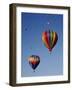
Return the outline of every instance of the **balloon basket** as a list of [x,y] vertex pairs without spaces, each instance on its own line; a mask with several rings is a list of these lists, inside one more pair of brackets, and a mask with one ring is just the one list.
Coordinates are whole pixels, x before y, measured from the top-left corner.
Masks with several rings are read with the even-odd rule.
[[51,55],[51,52],[50,53]]
[[32,71],[35,72],[35,70]]

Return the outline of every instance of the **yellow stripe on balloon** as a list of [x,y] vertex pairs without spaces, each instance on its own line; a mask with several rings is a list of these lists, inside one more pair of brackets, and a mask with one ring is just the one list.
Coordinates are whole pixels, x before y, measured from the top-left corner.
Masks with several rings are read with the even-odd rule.
[[45,46],[48,48],[49,48],[49,46],[46,40],[46,36],[44,34],[42,37],[42,41],[43,41]]
[[53,45],[53,32],[51,32],[51,48]]
[[53,45],[55,41],[56,34],[57,33],[53,32]]
[[42,36],[42,42],[43,40],[45,47],[46,45],[45,35]]

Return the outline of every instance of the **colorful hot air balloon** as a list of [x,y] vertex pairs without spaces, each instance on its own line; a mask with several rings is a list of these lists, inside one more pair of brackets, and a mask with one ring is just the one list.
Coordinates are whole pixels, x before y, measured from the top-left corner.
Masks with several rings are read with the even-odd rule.
[[40,62],[40,57],[36,55],[31,55],[28,59],[29,63],[33,70],[35,70],[39,64]]
[[56,44],[57,43],[58,37],[57,33],[53,31],[46,31],[42,33],[42,40],[45,45],[49,50],[51,52],[53,48]]

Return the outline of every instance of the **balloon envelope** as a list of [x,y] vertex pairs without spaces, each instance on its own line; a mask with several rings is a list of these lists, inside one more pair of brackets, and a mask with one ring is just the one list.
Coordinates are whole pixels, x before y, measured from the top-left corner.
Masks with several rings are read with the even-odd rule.
[[39,64],[40,62],[40,57],[36,55],[31,55],[28,59],[29,63],[33,70],[35,70]]
[[58,36],[56,32],[52,31],[46,31],[42,33],[42,40],[45,45],[49,50],[50,51],[52,51],[53,47],[56,45],[58,38]]

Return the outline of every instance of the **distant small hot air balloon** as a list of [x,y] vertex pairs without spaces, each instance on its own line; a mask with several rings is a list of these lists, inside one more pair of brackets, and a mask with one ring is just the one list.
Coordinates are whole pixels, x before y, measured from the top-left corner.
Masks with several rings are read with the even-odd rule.
[[48,30],[50,31],[46,31],[42,33],[42,40],[45,45],[45,46],[49,49],[50,53],[56,44],[58,39],[58,36],[56,32],[52,31]]
[[31,55],[28,59],[30,65],[35,72],[35,68],[36,69],[40,62],[40,57],[36,55]]

